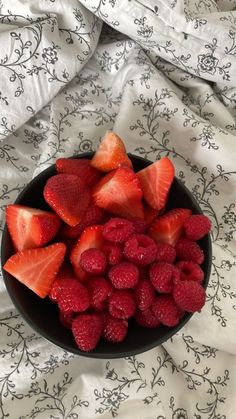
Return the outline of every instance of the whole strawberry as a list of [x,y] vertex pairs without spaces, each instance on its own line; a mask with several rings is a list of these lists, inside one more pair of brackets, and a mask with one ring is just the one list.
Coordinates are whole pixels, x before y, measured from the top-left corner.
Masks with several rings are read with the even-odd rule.
[[173,292],[173,296],[176,303],[182,310],[189,312],[193,312],[200,311],[205,304],[206,296],[205,290],[198,282],[194,281],[179,281],[174,287]]
[[95,313],[89,314],[79,314],[75,319],[72,324],[72,332],[77,345],[80,350],[87,352],[93,350],[96,346],[101,336],[102,332],[103,322],[101,316]]
[[193,214],[195,215],[192,215],[185,221],[184,226],[186,238],[190,240],[195,241],[199,240],[209,233],[211,228],[211,222],[207,216],[198,214]]

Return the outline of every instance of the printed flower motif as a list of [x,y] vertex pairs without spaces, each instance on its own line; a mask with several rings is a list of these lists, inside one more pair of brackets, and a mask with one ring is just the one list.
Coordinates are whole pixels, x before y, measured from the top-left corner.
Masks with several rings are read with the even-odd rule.
[[55,48],[49,47],[48,48],[44,48],[43,51],[42,58],[49,64],[55,64],[58,59],[57,52]]
[[101,404],[112,410],[117,410],[119,407],[121,402],[127,399],[129,397],[128,396],[121,392],[121,386],[118,386],[118,387],[111,389],[113,390],[108,390],[104,388],[103,387],[103,391],[102,395],[103,399],[101,402]]
[[141,27],[140,30],[137,31],[138,35],[139,35],[145,38],[150,38],[152,36],[153,32],[153,26],[146,26],[148,25]]
[[174,411],[172,418],[173,419],[188,419],[187,411],[185,409],[179,408],[178,409]]
[[203,72],[211,74],[214,75],[219,61],[217,58],[210,54],[200,54],[198,57],[198,69]]
[[222,268],[228,270],[226,271],[230,271],[234,264],[233,264],[228,260],[222,260],[221,267]]

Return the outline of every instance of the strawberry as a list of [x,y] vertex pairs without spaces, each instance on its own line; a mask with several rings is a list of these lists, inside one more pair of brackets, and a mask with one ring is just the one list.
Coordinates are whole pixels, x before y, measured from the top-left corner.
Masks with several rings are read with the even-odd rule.
[[89,159],[75,159],[61,158],[56,160],[56,169],[58,173],[62,173],[76,175],[81,178],[86,180],[86,185],[89,187],[93,186],[94,184],[98,182],[102,175],[98,170],[91,166],[90,161]]
[[185,221],[191,214],[191,210],[182,208],[176,208],[169,211],[155,220],[151,225],[149,229],[148,234],[158,243],[167,243],[174,246],[182,234],[183,232],[183,226]]
[[60,218],[56,214],[38,209],[28,207],[23,205],[12,204],[7,206],[6,211],[6,223],[16,251],[22,251],[31,248],[41,247],[48,243],[57,233],[61,223]]
[[138,218],[144,219],[142,200],[142,192],[139,180],[133,170],[127,167],[121,167],[104,176],[98,183],[93,190],[93,199],[96,205],[112,213],[129,219]]
[[90,192],[88,188],[82,179],[75,175],[63,174],[59,174],[53,176],[49,178],[44,188],[43,194],[46,201],[51,207],[59,216],[63,221],[72,226],[77,225],[81,220],[89,204],[90,200]]
[[153,208],[145,202],[144,205],[144,220],[145,220],[147,225],[149,226],[158,216],[160,212]]
[[118,168],[123,165],[132,168],[132,164],[126,153],[126,151],[124,143],[120,137],[114,133],[109,130],[105,135],[100,144],[99,147],[91,161],[91,165],[95,168],[99,170],[104,172],[108,172]]
[[104,241],[102,233],[102,226],[98,225],[90,226],[84,229],[84,230],[73,249],[71,253],[70,258],[73,268],[76,274],[80,280],[85,280],[88,278],[89,274],[83,270],[80,266],[80,262],[81,254],[86,250],[91,248],[95,248],[99,249],[102,248]]
[[33,291],[40,297],[43,298],[47,296],[50,291],[52,284],[63,261],[66,250],[65,244],[60,243],[56,243],[43,248],[29,249],[17,253],[10,257],[2,268],[9,273]]
[[145,199],[151,207],[158,210],[162,209],[165,205],[167,200],[168,194],[173,181],[175,172],[174,167],[172,163],[168,157],[164,157],[159,160],[145,168],[137,173],[138,178],[140,181],[143,193]]

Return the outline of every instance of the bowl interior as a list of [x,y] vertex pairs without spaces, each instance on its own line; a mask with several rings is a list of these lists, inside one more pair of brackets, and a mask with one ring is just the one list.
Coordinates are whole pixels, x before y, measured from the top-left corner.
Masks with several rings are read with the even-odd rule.
[[[88,357],[99,358],[115,358],[128,356],[143,352],[156,346],[164,342],[178,331],[190,318],[192,314],[186,314],[177,326],[172,328],[161,326],[155,329],[150,329],[142,328],[131,321],[127,338],[122,343],[116,344],[111,344],[107,342],[101,341],[93,352],[87,353],[81,352],[76,346],[71,331],[63,327],[59,321],[57,306],[51,303],[48,298],[42,300],[30,290],[2,269],[6,287],[11,298],[15,306],[32,328],[48,340],[68,351]],[[27,205],[33,207],[44,209],[49,209],[43,198],[43,190],[47,179],[56,173],[55,166],[51,166],[32,180],[19,196],[15,203]],[[193,213],[201,213],[202,211],[196,201],[186,187],[175,178],[172,185],[169,196],[167,209],[179,207],[192,209]],[[206,289],[209,280],[211,265],[211,244],[210,235],[208,235],[199,242],[205,254],[205,260],[202,266],[205,276],[203,285]],[[6,261],[14,252],[10,236],[6,227],[5,227],[2,239],[1,252],[1,262],[3,266]],[[130,155],[136,172],[152,163],[142,158]],[[78,156],[78,158],[91,158],[94,153],[88,153]]]

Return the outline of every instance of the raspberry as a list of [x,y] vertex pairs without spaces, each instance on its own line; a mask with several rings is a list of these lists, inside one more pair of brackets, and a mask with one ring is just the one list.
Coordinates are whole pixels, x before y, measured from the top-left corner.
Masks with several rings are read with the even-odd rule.
[[134,293],[138,309],[142,310],[146,310],[152,305],[155,300],[155,290],[151,283],[147,280],[140,280],[135,289]]
[[133,294],[130,290],[115,290],[111,295],[108,300],[108,308],[109,312],[113,317],[123,319],[127,319],[133,316],[135,312],[136,308],[135,300]]
[[116,243],[123,243],[128,239],[130,235],[134,233],[134,226],[132,222],[122,218],[111,218],[105,225],[104,223],[103,231],[103,235],[106,240]]
[[117,264],[121,261],[122,257],[122,249],[121,245],[109,242],[108,242],[103,245],[102,250],[105,254],[107,256],[108,262],[109,265],[113,266]]
[[108,298],[112,292],[112,287],[111,285],[106,279],[102,278],[92,278],[88,280],[86,284],[90,294],[91,304],[91,308],[92,308],[96,311],[102,311],[104,310],[106,306],[106,302]]
[[92,274],[96,275],[101,274],[105,271],[107,263],[107,260],[105,254],[100,250],[95,248],[91,248],[86,250],[81,254],[80,263],[80,267],[85,271],[91,274]]
[[156,298],[156,300],[152,306],[152,310],[155,317],[156,316],[163,325],[171,327],[176,326],[179,322],[183,314],[183,311],[179,308],[174,299],[171,295],[161,295]]
[[181,281],[175,285],[173,291],[173,296],[177,304],[181,309],[189,312],[193,312],[200,311],[203,306],[204,306],[206,297],[205,289],[196,281]]
[[188,261],[192,261],[198,264],[202,264],[204,260],[204,254],[202,250],[198,244],[196,242],[188,240],[189,239],[181,238],[177,243],[175,248],[177,256],[178,259]]
[[176,252],[174,247],[167,243],[156,243],[157,248],[157,252],[156,261],[158,262],[162,261],[161,262],[175,263],[174,262],[176,258]]
[[70,329],[71,329],[72,323],[74,318],[74,314],[71,312],[67,314],[66,314],[62,312],[60,312],[59,315],[59,319],[62,325],[67,328]]
[[156,256],[156,244],[153,239],[152,239],[146,235],[140,234],[135,234],[130,237],[126,242],[124,248],[124,254],[127,259],[132,262],[140,266],[144,266],[150,264],[155,260]]
[[203,281],[204,277],[204,273],[199,265],[194,262],[188,261],[180,261],[176,263],[176,267],[179,269],[180,273],[180,279],[183,280],[191,280],[196,281],[200,283]]
[[185,222],[184,225],[186,238],[190,240],[195,241],[199,240],[205,236],[207,234],[208,234],[211,228],[211,222],[207,216],[198,214],[197,215],[193,215],[188,218]]
[[133,264],[129,262],[122,262],[112,267],[108,273],[108,276],[113,286],[118,289],[124,289],[131,288],[135,287],[138,282],[139,278],[139,271],[137,267]]
[[58,295],[61,289],[61,287],[64,281],[68,280],[66,279],[56,278],[53,282],[49,295],[49,297],[52,302],[57,302]]
[[168,293],[172,292],[173,287],[174,283],[180,279],[180,273],[178,269],[174,266],[166,262],[160,262],[153,264],[153,265],[150,270],[150,279],[152,284],[157,291],[161,293]]
[[153,313],[151,308],[148,308],[148,309],[141,311],[142,310],[137,310],[134,318],[137,324],[143,327],[150,328],[154,328],[160,325],[160,322],[158,318]]
[[84,311],[88,308],[90,303],[90,299],[88,291],[76,278],[72,278],[66,280],[62,285],[57,297],[57,301],[59,308],[64,314],[68,314],[74,312],[80,312]]
[[105,324],[103,332],[103,336],[106,341],[117,343],[115,342],[120,342],[124,340],[127,334],[128,330],[128,322],[124,320],[116,318],[113,317],[108,315],[105,320]]
[[101,317],[95,313],[89,314],[79,314],[75,319],[72,324],[72,332],[75,340],[78,347],[81,351],[89,351],[93,350],[96,346],[101,336],[102,330],[102,325],[103,325]]
[[134,233],[139,234],[144,234],[146,232],[147,226],[147,222],[145,220],[137,219],[133,219],[132,222],[134,226]]

